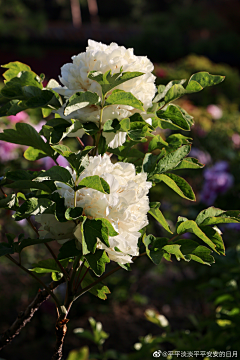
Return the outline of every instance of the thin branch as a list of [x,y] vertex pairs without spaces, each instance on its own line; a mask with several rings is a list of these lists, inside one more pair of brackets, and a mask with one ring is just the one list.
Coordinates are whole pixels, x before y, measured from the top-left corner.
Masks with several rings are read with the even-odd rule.
[[172,237],[172,238],[168,240],[168,242],[172,241],[181,235],[178,234]]
[[[45,301],[50,297],[49,293],[45,290],[39,290],[39,291],[34,299],[28,306],[26,309],[18,314],[17,318],[14,322],[10,327],[10,328],[0,335],[0,350],[4,347],[12,342],[12,341],[20,332],[27,324],[27,323],[31,321],[36,311],[38,311],[41,304]],[[63,278],[56,282],[55,281],[51,282],[48,286],[48,288],[52,291],[57,288],[60,284],[64,283],[65,279]]]
[[78,284],[77,286],[79,279],[79,278],[81,274],[85,261],[85,259],[84,259],[78,271],[77,280],[76,278],[75,284],[73,281],[73,287],[74,291],[76,291],[78,287]]
[[88,272],[90,268],[91,267],[87,268],[82,278],[76,288],[76,292],[77,291],[80,285],[84,279]]
[[84,143],[82,141],[79,137],[76,137],[77,140],[83,148],[84,150],[85,147]]
[[47,247],[47,248],[58,265],[64,275],[66,279],[66,280],[70,280],[69,276],[59,260],[57,258],[50,246],[46,243],[43,244]]
[[7,197],[7,195],[1,187],[0,188],[0,189],[4,196]]
[[27,273],[42,285],[43,287],[54,300],[57,308],[61,311],[61,305],[60,305],[58,300],[54,293],[48,288],[46,284],[44,284],[40,278],[39,278],[33,273],[20,264],[14,259],[9,255],[5,255],[6,257],[23,270]]
[[[51,248],[47,243],[44,243],[44,244],[47,248],[51,254],[53,258],[56,262],[64,275],[67,281],[68,279],[69,281],[69,276],[59,260],[57,258],[55,254]],[[30,225],[33,229],[39,238],[39,233],[37,229],[33,224],[31,221],[30,217],[28,217],[27,220]]]

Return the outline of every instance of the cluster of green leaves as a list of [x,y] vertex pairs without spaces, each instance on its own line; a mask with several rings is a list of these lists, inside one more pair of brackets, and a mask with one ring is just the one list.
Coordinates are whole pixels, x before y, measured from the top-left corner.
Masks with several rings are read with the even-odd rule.
[[1,90],[0,95],[0,99],[2,106],[0,110],[0,116],[4,116],[15,115],[19,112],[28,109],[37,108],[50,109],[52,110],[61,107],[60,97],[55,92],[48,88],[44,89],[42,83],[44,79],[43,73],[39,76],[31,70],[29,66],[19,62],[12,62],[1,66],[8,69],[3,75],[5,79],[5,84]]
[[[146,248],[146,252],[149,258],[157,265],[161,262],[162,258],[164,258],[169,261],[171,260],[171,254],[175,256],[177,260],[181,260],[188,261],[193,260],[202,264],[210,265],[215,262],[214,257],[210,255],[213,250],[220,255],[225,255],[225,249],[221,233],[217,226],[218,224],[235,223],[240,223],[240,211],[226,211],[212,207],[207,209],[200,212],[195,220],[189,220],[183,217],[178,217],[175,233],[169,243],[169,238],[163,237],[154,237],[153,235],[143,236],[143,242]],[[168,232],[172,232],[169,227],[160,210],[158,209],[159,203],[150,203],[151,208],[149,212]],[[197,238],[193,240],[184,238],[175,240],[186,233],[191,233]],[[202,245],[202,242],[205,243],[208,247]]]

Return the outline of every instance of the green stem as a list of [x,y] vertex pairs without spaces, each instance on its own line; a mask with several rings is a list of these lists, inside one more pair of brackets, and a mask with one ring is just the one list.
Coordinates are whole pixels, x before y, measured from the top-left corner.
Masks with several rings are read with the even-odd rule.
[[42,285],[43,287],[54,300],[57,308],[61,314],[61,306],[58,299],[53,292],[49,289],[47,285],[43,283],[41,279],[40,279],[33,273],[27,269],[19,263],[9,255],[5,255],[8,259],[27,273]]

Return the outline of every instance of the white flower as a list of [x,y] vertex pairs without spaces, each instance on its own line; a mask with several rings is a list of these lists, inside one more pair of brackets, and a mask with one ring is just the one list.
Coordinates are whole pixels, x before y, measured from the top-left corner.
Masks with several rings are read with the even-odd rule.
[[[105,194],[93,189],[87,188],[83,188],[77,191],[77,207],[83,207],[83,214],[90,219],[99,218],[103,218],[107,219],[118,233],[118,235],[113,237],[109,237],[110,248],[107,247],[98,239],[97,249],[105,249],[110,259],[123,264],[131,262],[132,256],[139,256],[138,239],[141,235],[139,231],[148,224],[147,213],[149,209],[149,200],[147,196],[149,190],[152,184],[148,182],[146,173],[140,173],[136,175],[134,164],[120,162],[112,164],[109,156],[105,154],[103,157],[99,156],[89,158],[89,164],[80,176],[78,182],[88,176],[98,175],[108,182],[110,189],[110,194]],[[65,198],[65,206],[70,207],[74,207],[74,191],[68,186],[62,183],[57,183],[58,189],[58,193]],[[59,233],[60,230],[54,221],[51,225],[52,218],[49,222],[45,221],[44,229],[52,233],[54,232]],[[79,223],[74,229],[74,236],[81,244],[82,238],[81,231]],[[71,221],[65,232],[71,231]],[[61,239],[66,238],[63,234]],[[73,173],[73,178],[75,177],[75,173]],[[48,217],[53,215],[44,215]],[[69,223],[60,223],[64,225]],[[116,248],[121,250],[117,252]]]
[[73,239],[73,233],[76,226],[74,222],[73,221],[61,222],[58,221],[53,214],[43,214],[39,215],[35,215],[35,220],[41,224],[41,226],[39,229],[40,238],[51,238],[59,241],[59,243],[64,243],[65,241]]
[[[64,86],[55,87],[54,90],[60,94],[68,98],[77,92],[91,91],[97,93],[101,97],[101,87],[97,82],[90,79],[87,76],[90,71],[99,71],[103,73],[107,71],[111,70],[113,74],[120,72],[121,67],[124,72],[132,72],[137,71],[145,73],[141,76],[130,80],[122,84],[115,88],[130,92],[143,103],[145,111],[152,106],[152,100],[156,91],[156,87],[154,83],[155,77],[152,73],[154,67],[150,60],[145,56],[137,56],[133,54],[133,49],[127,49],[123,46],[119,46],[115,43],[112,43],[108,46],[89,39],[86,51],[72,57],[73,62],[65,64],[61,69],[61,75],[60,80]],[[77,119],[83,122],[93,122],[98,123],[100,118],[100,107],[92,105],[80,109],[65,117],[63,113],[64,108],[59,109],[61,116],[66,119]],[[103,125],[107,120],[116,118],[120,120],[133,114],[140,111],[130,106],[122,105],[112,105],[105,108],[103,112]],[[116,147],[121,146],[125,139],[123,136],[117,137],[118,138],[108,145]],[[73,136],[81,136],[83,133],[74,133]],[[103,134],[108,140],[107,133]],[[145,113],[141,113],[148,119]]]

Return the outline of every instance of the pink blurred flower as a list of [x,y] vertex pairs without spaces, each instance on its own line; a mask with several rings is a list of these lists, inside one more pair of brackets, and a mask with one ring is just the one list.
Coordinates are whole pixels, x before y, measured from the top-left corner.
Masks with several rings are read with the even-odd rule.
[[18,156],[18,154],[16,150],[19,146],[18,144],[9,143],[4,141],[0,141],[0,160],[3,162],[12,161],[10,160],[15,160]]
[[43,120],[41,121],[37,124],[31,124],[37,132],[41,132],[39,131],[43,128],[41,127],[47,123],[45,122],[47,121]]
[[211,115],[213,119],[217,119],[216,120],[221,118],[223,114],[223,112],[219,106],[215,105],[212,104],[207,107],[207,110]]
[[19,112],[17,115],[14,115],[8,116],[8,119],[13,123],[17,123],[23,121],[25,121],[29,119],[29,115],[24,111]]
[[[43,170],[47,170],[54,166],[56,166],[56,164],[53,160],[53,159],[49,157],[46,157],[41,159],[37,161],[42,164],[42,168]],[[60,166],[64,167],[69,166],[69,164],[67,160],[62,156],[61,155],[57,158],[57,162]]]
[[239,148],[240,146],[240,135],[236,133],[232,135],[232,141],[234,145],[234,147]]

